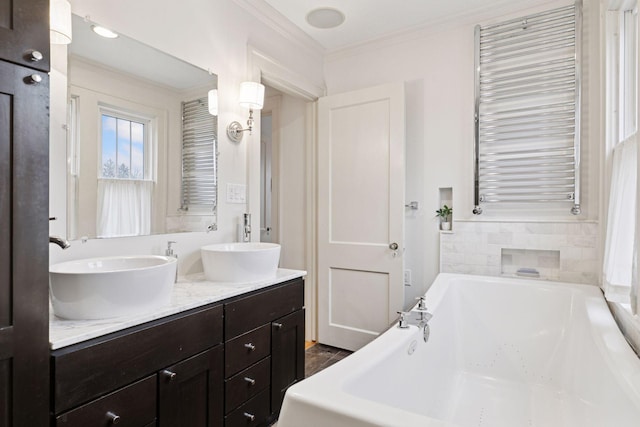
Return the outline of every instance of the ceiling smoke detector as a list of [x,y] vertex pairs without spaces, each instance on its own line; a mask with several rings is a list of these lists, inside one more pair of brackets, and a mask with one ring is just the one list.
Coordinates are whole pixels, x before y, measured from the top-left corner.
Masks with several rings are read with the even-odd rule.
[[330,8],[318,8],[308,13],[306,17],[306,21],[313,27],[321,29],[325,29],[334,28],[342,24],[345,20],[345,15],[340,11],[336,9]]

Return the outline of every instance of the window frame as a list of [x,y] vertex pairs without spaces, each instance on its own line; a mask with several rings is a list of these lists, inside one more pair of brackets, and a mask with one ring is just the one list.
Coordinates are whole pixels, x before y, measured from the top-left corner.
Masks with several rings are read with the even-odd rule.
[[[136,181],[156,181],[157,171],[155,167],[156,146],[155,133],[156,119],[145,114],[133,112],[123,109],[111,106],[99,105],[98,112],[98,127],[99,131],[97,157],[98,165],[98,179],[112,179]],[[143,163],[144,171],[142,179],[130,178],[106,177],[102,176],[103,160],[103,142],[102,138],[103,122],[103,116],[115,117],[114,118],[142,124],[144,127],[143,150]]]

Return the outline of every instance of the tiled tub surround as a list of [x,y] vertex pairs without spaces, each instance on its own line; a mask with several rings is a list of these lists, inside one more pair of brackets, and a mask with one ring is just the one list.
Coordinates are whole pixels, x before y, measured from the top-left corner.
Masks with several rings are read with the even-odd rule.
[[[515,252],[529,250],[541,251],[542,255],[535,260],[528,259],[533,265],[510,265],[506,272],[520,268],[535,268],[541,271],[541,278],[575,283],[598,284],[598,279],[601,268],[598,255],[598,223],[593,221],[524,222],[497,222],[477,221],[456,221],[452,232],[440,232],[440,272],[500,276],[504,270],[502,265],[504,248]],[[544,254],[550,251],[559,251],[559,268],[555,259]]]
[[306,276],[306,271],[279,269],[275,278],[261,281],[243,284],[217,283],[206,281],[203,273],[180,277],[174,288],[170,304],[156,310],[138,315],[100,320],[64,320],[53,315],[50,308],[50,348],[53,350],[67,346],[124,329],[191,309],[287,281]]

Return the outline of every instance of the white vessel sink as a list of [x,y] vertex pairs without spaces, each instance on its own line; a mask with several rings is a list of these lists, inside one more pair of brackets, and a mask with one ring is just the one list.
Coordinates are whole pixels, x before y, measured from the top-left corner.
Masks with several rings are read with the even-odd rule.
[[205,276],[209,281],[220,282],[250,282],[273,278],[276,276],[280,254],[280,245],[271,243],[249,242],[245,243],[214,244],[201,247],[201,253]]
[[147,312],[169,304],[176,274],[177,262],[176,258],[161,256],[122,256],[85,259],[60,263],[50,266],[50,296],[55,315],[66,319],[89,320],[110,318]]

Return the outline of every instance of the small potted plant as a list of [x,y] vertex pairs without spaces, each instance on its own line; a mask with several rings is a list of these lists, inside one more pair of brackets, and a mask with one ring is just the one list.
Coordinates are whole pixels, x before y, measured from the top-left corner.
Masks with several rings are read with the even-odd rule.
[[436,216],[441,218],[441,224],[440,229],[446,231],[451,230],[451,222],[449,222],[449,218],[453,212],[452,208],[448,207],[445,203],[441,209],[436,210]]

